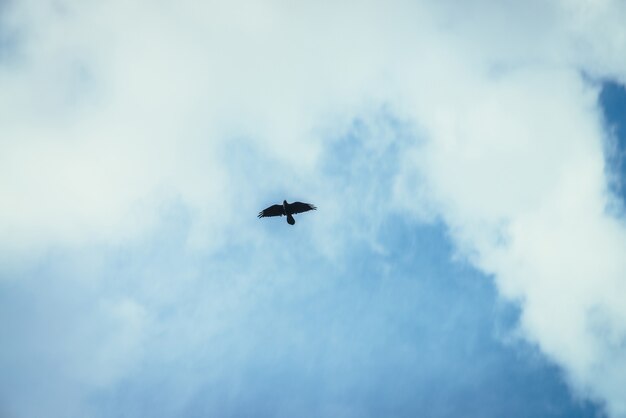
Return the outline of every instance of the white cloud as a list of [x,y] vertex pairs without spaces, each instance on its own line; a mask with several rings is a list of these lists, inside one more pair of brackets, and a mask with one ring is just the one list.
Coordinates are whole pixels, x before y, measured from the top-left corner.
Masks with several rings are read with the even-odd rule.
[[[412,191],[448,224],[461,253],[485,272],[493,274],[500,290],[505,296],[520,301],[522,308],[521,332],[566,370],[571,383],[584,394],[605,402],[611,416],[626,416],[625,379],[626,310],[618,295],[624,293],[626,264],[622,255],[626,246],[626,231],[623,220],[614,218],[608,210],[612,198],[608,193],[602,146],[606,139],[597,103],[597,87],[589,84],[581,73],[623,77],[613,58],[622,55],[625,49],[621,43],[613,42],[612,54],[595,48],[609,32],[620,40],[622,28],[616,24],[611,32],[613,19],[600,19],[595,23],[607,25],[599,35],[579,28],[574,37],[566,37],[550,57],[537,57],[527,66],[469,81],[480,94],[449,94],[442,108],[422,109],[416,113],[429,139],[405,158],[407,173],[397,181],[397,194],[406,198]],[[557,15],[553,24],[567,33],[572,22],[568,13]],[[618,4],[614,9],[607,6],[598,15],[626,17]],[[577,56],[576,49],[582,41],[592,48]],[[483,37],[481,44],[489,51],[494,44]],[[554,41],[546,32],[548,45]],[[491,63],[489,56],[482,65]]]
[[[521,325],[526,337],[539,344],[543,351],[565,367],[576,386],[607,402],[614,416],[624,416],[623,395],[616,389],[625,385],[623,363],[626,319],[623,304],[616,295],[622,294],[625,284],[623,279],[626,265],[621,254],[626,246],[626,231],[623,223],[607,213],[607,195],[603,161],[601,120],[594,109],[595,96],[579,77],[568,72],[543,73],[508,78],[503,85],[492,83],[483,89],[483,96],[475,101],[472,107],[451,113],[449,121],[441,126],[436,123],[430,132],[432,139],[419,149],[406,165],[416,167],[428,186],[428,195],[422,192],[422,198],[433,200],[438,212],[449,226],[461,252],[485,272],[493,274],[500,290],[505,296],[520,301],[523,308]],[[612,375],[613,389],[607,389],[604,378]],[[601,325],[596,324],[596,312],[603,311]]]
[[[12,4],[2,15],[2,29],[15,43],[0,66],[0,246],[5,254],[33,255],[52,245],[76,246],[96,241],[112,243],[140,237],[153,227],[164,202],[176,198],[192,209],[200,245],[219,246],[220,233],[238,222],[230,209],[237,199],[247,206],[270,187],[260,179],[258,191],[241,183],[238,170],[256,170],[271,178],[288,177],[294,182],[318,175],[322,148],[355,117],[385,105],[425,139],[406,153],[396,183],[394,205],[424,216],[439,216],[448,224],[461,253],[486,272],[493,274],[502,294],[521,302],[523,334],[565,368],[575,387],[605,401],[614,417],[626,416],[624,395],[626,319],[619,296],[624,294],[626,232],[622,221],[608,215],[602,144],[605,135],[596,101],[597,88],[584,78],[610,76],[626,82],[626,12],[621,1],[500,2],[477,0],[461,4],[457,2],[329,3],[287,4],[279,1],[259,3],[147,2],[26,1]],[[267,157],[262,168],[231,166],[225,150],[236,140],[249,141]],[[312,186],[321,195],[331,185]]]

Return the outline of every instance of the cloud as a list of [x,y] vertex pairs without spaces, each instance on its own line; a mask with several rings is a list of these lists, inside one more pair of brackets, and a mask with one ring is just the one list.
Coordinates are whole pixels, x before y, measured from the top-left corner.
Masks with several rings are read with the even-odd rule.
[[[615,295],[623,293],[625,266],[621,256],[626,244],[626,231],[622,220],[607,211],[613,197],[608,192],[603,144],[607,137],[597,101],[598,87],[582,77],[581,71],[624,80],[612,58],[614,54],[601,55],[602,49],[595,48],[611,29],[612,19],[603,20],[607,27],[598,35],[586,32],[588,21],[571,20],[570,9],[554,23],[565,28],[576,25],[572,42],[593,46],[579,55],[558,55],[560,51],[568,51],[569,42],[560,45],[555,57],[541,57],[530,66],[474,82],[480,92],[465,103],[455,100],[456,93],[451,94],[452,106],[444,106],[437,116],[419,118],[430,139],[408,156],[405,165],[410,173],[399,179],[397,187],[401,196],[411,195],[406,186],[419,196],[448,224],[462,254],[487,273],[493,274],[500,290],[505,296],[519,301],[522,307],[521,329],[525,337],[537,343],[546,354],[564,366],[573,385],[583,393],[604,400],[611,416],[625,416],[626,402],[619,388],[623,386],[626,327],[623,305]],[[607,2],[606,9],[592,12],[594,16],[624,16],[617,4],[614,9]],[[612,42],[616,52],[625,50],[620,42]],[[614,37],[619,40],[621,28],[615,27]],[[560,60],[567,67],[551,67]],[[591,54],[598,60],[588,61]],[[545,43],[554,41],[548,36]]]
[[[493,275],[502,294],[522,305],[521,332],[565,368],[572,385],[584,394],[605,401],[611,416],[626,416],[626,401],[620,388],[624,386],[626,321],[623,305],[615,295],[621,294],[626,284],[623,279],[626,266],[621,255],[626,245],[626,232],[623,221],[608,210],[614,197],[608,192],[603,145],[607,138],[597,101],[598,86],[583,77],[584,72],[623,79],[610,54],[597,56],[602,51],[591,48],[574,59],[566,54],[557,58],[567,67],[553,68],[554,56],[526,68],[519,68],[472,83],[480,92],[465,103],[450,99],[455,105],[443,107],[439,114],[420,118],[429,140],[406,157],[407,174],[399,179],[396,187],[400,196],[415,195],[426,201],[434,214],[440,216],[449,226],[461,253],[483,271]],[[606,34],[580,33],[587,20],[576,31],[575,41],[596,46]],[[597,11],[597,15],[624,15],[619,6],[614,9]],[[598,60],[586,65],[591,51]],[[616,51],[625,49],[621,43],[613,43]],[[574,23],[565,18],[564,29]],[[567,51],[568,41],[559,49]],[[620,39],[618,27],[613,35]],[[607,19],[606,24],[610,29],[612,19]]]
[[[391,164],[387,180],[374,185],[368,213],[353,223],[336,214],[320,222],[314,249],[330,259],[353,234],[359,234],[375,248],[380,215],[413,214],[420,219],[444,221],[460,254],[494,279],[502,295],[521,303],[521,334],[564,368],[574,389],[604,402],[613,417],[626,416],[624,395],[626,315],[618,296],[623,293],[625,233],[623,221],[606,211],[609,200],[603,150],[606,135],[597,101],[600,80],[608,76],[624,84],[626,37],[624,5],[617,1],[524,2],[475,0],[460,5],[456,2],[324,3],[291,5],[270,1],[255,4],[109,2],[105,4],[71,1],[28,1],[3,5],[0,30],[0,195],[0,243],[5,271],[38,262],[51,248],[109,247],[142,240],[159,227],[173,202],[180,204],[191,227],[183,245],[217,254],[242,239],[264,243],[262,233],[247,231],[236,208],[254,213],[260,200],[306,185],[326,208],[342,209],[327,196],[338,196],[328,172],[346,170],[368,187],[367,171],[356,158],[343,165],[327,155],[352,128],[355,119],[362,119],[376,137],[358,145]],[[140,343],[149,316],[140,303],[121,292],[101,307],[112,318],[129,317],[129,336],[115,346],[130,354]],[[394,123],[379,122],[386,111]],[[116,348],[102,358],[117,359]],[[345,193],[362,196],[345,184]]]
[[[507,80],[506,85],[484,90],[483,97],[475,102],[472,108],[451,115],[461,120],[460,129],[451,133],[434,129],[431,140],[418,149],[405,165],[416,167],[427,186],[427,192],[415,191],[425,199],[433,200],[438,213],[449,226],[461,253],[485,272],[493,275],[500,290],[506,297],[519,301],[523,308],[521,326],[525,336],[539,344],[543,351],[565,367],[574,385],[585,392],[606,400],[613,416],[624,415],[620,378],[624,377],[622,344],[626,323],[621,302],[615,297],[623,287],[624,263],[620,254],[626,243],[623,221],[612,217],[607,208],[609,201],[602,148],[603,129],[595,109],[595,93],[580,79],[565,72]],[[602,311],[600,325],[597,321],[597,310]],[[613,376],[611,385],[605,384],[607,376]]]
[[[196,208],[205,220],[225,213],[235,193],[230,192],[230,168],[217,158],[220,147],[234,139],[244,138],[263,145],[267,154],[294,167],[311,170],[319,147],[314,130],[327,128],[317,122],[326,114],[345,123],[353,117],[353,110],[341,115],[342,109],[352,109],[376,77],[381,59],[367,55],[368,40],[374,40],[375,33],[358,43],[361,49],[353,50],[341,42],[343,32],[352,29],[336,21],[327,28],[325,39],[318,39],[316,28],[297,23],[307,17],[307,9],[282,10],[269,2],[258,15],[246,5],[243,17],[232,7],[203,6],[187,1],[174,8],[144,8],[140,1],[130,6],[114,3],[105,7],[74,2],[52,3],[15,5],[5,18],[7,28],[21,34],[16,41],[19,58],[5,65],[2,72],[3,102],[3,193],[12,204],[2,213],[2,234],[14,236],[9,249],[23,248],[26,253],[34,244],[64,241],[77,244],[86,239],[115,239],[134,236],[150,226],[154,205],[174,194]],[[134,10],[143,17],[139,24],[128,10]],[[361,36],[367,29],[362,22],[355,28]],[[322,55],[325,68],[314,70]],[[308,52],[311,47],[318,48],[317,54]]]

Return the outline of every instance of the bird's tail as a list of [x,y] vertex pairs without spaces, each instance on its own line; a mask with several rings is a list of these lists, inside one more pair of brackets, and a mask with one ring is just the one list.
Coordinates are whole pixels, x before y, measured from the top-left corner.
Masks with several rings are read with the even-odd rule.
[[295,224],[295,220],[291,214],[287,215],[287,221],[290,225],[294,225]]

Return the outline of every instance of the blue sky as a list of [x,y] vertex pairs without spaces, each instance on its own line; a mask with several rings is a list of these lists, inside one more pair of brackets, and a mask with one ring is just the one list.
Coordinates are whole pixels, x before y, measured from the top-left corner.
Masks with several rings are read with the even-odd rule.
[[[519,316],[518,307],[499,298],[490,278],[456,258],[444,224],[415,222],[393,214],[377,221],[376,246],[351,236],[342,243],[341,256],[329,261],[311,245],[311,229],[326,210],[298,217],[297,230],[280,219],[257,220],[248,212],[250,223],[267,234],[271,248],[255,248],[255,244],[238,239],[210,256],[202,253],[191,255],[183,250],[191,229],[190,214],[184,205],[174,203],[164,210],[159,228],[143,241],[133,245],[87,248],[77,253],[54,250],[3,283],[1,304],[5,339],[14,341],[3,349],[4,391],[12,401],[29,414],[51,408],[61,416],[78,412],[56,398],[66,396],[80,404],[80,413],[95,416],[411,416],[510,416],[573,417],[602,416],[602,407],[571,395],[558,367],[541,355],[537,348],[511,336]],[[144,308],[153,328],[144,338],[139,358],[119,365],[116,352],[101,367],[122,367],[121,377],[88,390],[71,386],[80,385],[65,367],[92,368],[80,364],[119,330],[114,318],[102,318],[97,306],[100,300],[121,300],[134,299]],[[357,186],[354,206],[369,199],[386,199],[394,145],[382,151],[383,164],[366,166],[358,161],[371,158],[363,151],[358,129],[327,152],[324,171],[339,185],[350,188],[350,176],[367,176],[375,191]],[[358,212],[349,213],[354,228],[365,228]],[[364,171],[343,173],[346,164]],[[33,397],[40,398],[41,405],[32,405]],[[74,364],[73,357],[88,356]],[[100,329],[89,329],[94,320]],[[87,260],[88,267],[77,266]]]
[[608,125],[610,130],[613,134],[613,141],[609,142],[607,153],[607,170],[614,175],[612,186],[614,192],[622,201],[626,201],[626,191],[624,183],[624,178],[626,178],[625,154],[626,146],[626,120],[624,116],[626,112],[626,93],[624,88],[621,84],[607,80],[603,85],[599,99]]
[[[626,285],[623,161],[626,150],[625,31],[626,10],[621,3],[468,1],[462,5],[446,1],[288,5],[268,0],[253,5],[114,1],[107,5],[39,0],[4,5],[0,12],[0,267],[0,413],[1,417],[381,417],[626,417],[626,310],[622,301]],[[258,211],[281,200],[314,202],[319,210],[297,216],[293,228],[283,218],[256,219]]]

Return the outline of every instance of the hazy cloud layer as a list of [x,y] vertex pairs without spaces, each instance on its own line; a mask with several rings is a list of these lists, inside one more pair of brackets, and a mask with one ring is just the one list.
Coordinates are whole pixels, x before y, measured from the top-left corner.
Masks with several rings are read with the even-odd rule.
[[[78,257],[83,246],[110,249],[123,245],[140,245],[166,221],[173,206],[188,225],[182,244],[193,254],[217,255],[242,242],[252,242],[250,260],[268,248],[267,231],[254,228],[244,213],[255,213],[267,198],[280,199],[291,190],[308,190],[307,197],[328,211],[314,223],[298,226],[313,239],[311,250],[329,263],[347,254],[346,244],[356,236],[382,254],[387,250],[377,239],[381,218],[411,214],[422,220],[441,220],[447,226],[459,254],[494,278],[500,292],[521,304],[520,333],[561,366],[577,392],[605,403],[612,417],[626,417],[626,310],[624,306],[626,231],[623,220],[607,209],[615,203],[609,191],[603,150],[608,136],[598,104],[599,81],[606,76],[626,83],[626,6],[620,1],[507,1],[354,3],[218,2],[67,2],[32,0],[3,5],[0,14],[0,240],[5,286],[25,286],[23,269],[32,270],[55,250]],[[91,311],[112,335],[102,347],[81,346],[81,353],[65,353],[69,343],[57,347],[66,365],[95,350],[99,353],[89,376],[69,373],[70,381],[106,386],[132,372],[129,365],[142,361],[145,339],[158,330],[162,319],[152,316],[168,303],[144,301],[177,296],[166,279],[158,293],[143,281],[109,295],[95,296],[98,308]],[[82,296],[96,291],[107,270],[98,255],[58,274],[75,277]],[[371,138],[359,145],[368,159],[335,161],[328,151],[351,146],[350,136]],[[388,182],[371,184],[366,167],[374,161]],[[351,197],[367,198],[368,212],[360,216]],[[270,276],[279,271],[280,263],[260,260]],[[368,135],[359,135],[353,121],[362,120]],[[86,322],[73,338],[81,340],[90,323]],[[218,307],[199,318],[219,317]]]

